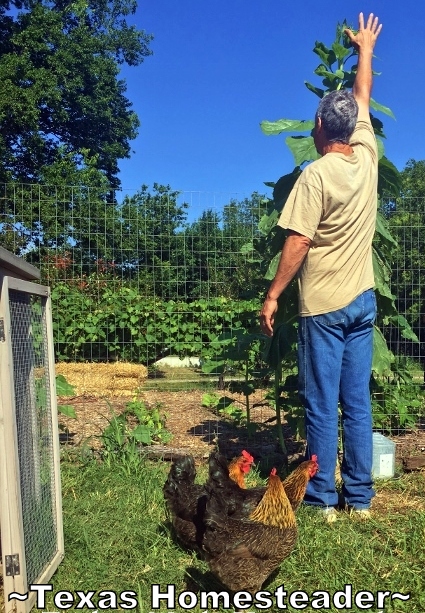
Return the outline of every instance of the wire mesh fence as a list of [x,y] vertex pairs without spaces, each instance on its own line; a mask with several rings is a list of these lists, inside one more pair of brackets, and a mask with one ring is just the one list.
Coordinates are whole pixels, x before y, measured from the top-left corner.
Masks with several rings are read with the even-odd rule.
[[23,525],[23,537],[25,548],[26,574],[28,585],[35,582],[57,552],[58,542],[58,530],[56,518],[56,497],[54,471],[50,382],[48,369],[46,316],[43,298],[16,290],[9,290],[9,304],[11,323],[11,342],[13,358],[13,370],[21,496]]
[[[251,243],[264,237],[261,219],[268,207],[269,197],[257,195],[176,192],[162,186],[142,187],[138,192],[114,191],[80,187],[5,185],[0,187],[0,232],[2,245],[42,269],[42,281],[52,289],[56,360],[68,363],[128,362],[146,365],[146,378],[136,386],[146,401],[162,403],[170,424],[176,418],[173,440],[179,442],[178,429],[208,443],[223,435],[229,421],[237,429],[246,424],[246,412],[263,424],[274,416],[273,404],[267,401],[272,379],[261,357],[261,341],[251,336],[247,341],[246,332],[255,330],[262,294],[268,283],[260,278],[261,262],[252,257]],[[383,377],[373,395],[378,427],[394,432],[421,422],[423,408],[422,391],[425,357],[423,276],[425,267],[423,252],[425,224],[423,199],[403,199],[382,203],[381,210],[389,226],[394,246],[390,285],[398,313],[411,327],[412,335],[393,317],[380,316],[379,324],[394,355],[392,374]],[[118,407],[117,403],[103,407],[104,421],[86,434],[101,433]],[[224,390],[238,395],[236,405],[218,404]],[[234,339],[239,358],[238,369],[226,343]],[[253,435],[266,446],[260,426]],[[79,400],[92,414],[92,404]],[[180,400],[169,395],[180,390]],[[129,397],[136,393],[136,388],[127,390]],[[182,447],[191,439],[182,437]],[[97,399],[105,394],[99,389]],[[73,424],[66,422],[68,432]]]

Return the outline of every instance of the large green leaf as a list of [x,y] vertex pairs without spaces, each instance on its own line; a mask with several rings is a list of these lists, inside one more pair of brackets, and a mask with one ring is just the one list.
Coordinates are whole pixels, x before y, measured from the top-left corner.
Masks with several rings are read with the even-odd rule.
[[383,123],[377,118],[370,114],[370,117],[373,128],[376,136],[380,136],[382,138],[386,138],[384,133],[383,130]]
[[384,145],[381,138],[377,138],[376,140],[377,144],[378,154],[378,160],[380,159],[384,156],[385,152],[385,150]]
[[270,263],[267,270],[265,277],[266,280],[271,280],[275,277],[280,259],[281,255],[280,253],[277,253],[273,258]]
[[301,170],[299,166],[296,166],[292,172],[281,177],[277,182],[274,187],[273,194],[273,198],[277,206],[281,211],[289,195],[297,180],[301,173]]
[[383,296],[385,296],[394,301],[395,297],[392,293],[388,284],[388,277],[387,272],[381,261],[378,258],[375,251],[373,251],[372,256],[374,277],[376,290]]
[[355,79],[356,73],[353,71],[344,71],[344,88],[347,89],[352,89]]
[[280,226],[276,226],[273,233],[272,232],[271,239],[269,245],[269,251],[273,258],[278,252],[280,254],[282,250],[286,237],[286,231],[282,228]]
[[150,427],[144,424],[140,424],[132,430],[132,435],[136,441],[149,446],[152,442],[152,432]]
[[260,127],[264,134],[269,135],[277,135],[283,132],[304,132],[311,131],[314,127],[314,121],[308,120],[299,120],[281,119],[276,121],[272,122],[265,120],[260,123]]
[[316,69],[314,72],[319,76],[324,78],[329,79],[330,82],[334,82],[334,81],[339,79],[339,78],[335,73],[328,70],[326,68],[323,64],[320,64]]
[[332,45],[332,50],[334,51],[335,55],[338,60],[342,60],[348,55],[351,53],[351,49],[345,47],[339,43],[335,41]]
[[378,103],[373,99],[371,97],[370,102],[370,106],[376,111],[381,112],[395,119],[395,117],[391,109]]
[[325,94],[325,90],[322,89],[317,87],[306,81],[304,82],[305,86],[311,91],[316,94],[319,98],[323,98]]
[[216,374],[224,372],[227,366],[227,360],[223,359],[207,359],[202,365],[201,369],[203,373],[209,374],[212,373]]
[[293,325],[286,322],[282,322],[277,326],[275,326],[272,339],[269,343],[267,352],[265,358],[267,362],[272,368],[276,369],[282,360],[286,358],[288,354],[292,351],[294,344],[296,343],[297,337],[296,329]]
[[233,404],[234,403],[234,399],[230,397],[224,396],[222,396],[217,400],[216,407],[217,410],[222,411]]
[[290,136],[286,138],[286,143],[293,154],[296,166],[301,166],[303,163],[316,160],[320,157],[315,147],[313,137],[309,136],[308,137],[302,136]]
[[373,344],[373,357],[372,370],[378,375],[389,375],[391,371],[391,365],[394,361],[394,355],[388,348],[386,341],[381,331],[375,325],[374,329]]
[[211,366],[214,362],[215,367],[221,366],[222,362],[228,363],[230,361],[239,362],[248,359],[252,345],[256,341],[263,340],[264,335],[256,332],[250,333],[243,329],[236,329],[226,331],[218,336],[211,342],[210,347],[216,351],[217,355],[203,365],[202,368],[203,372],[211,372]]
[[63,415],[70,418],[77,418],[75,410],[73,406],[69,405],[58,405],[58,412]]
[[400,173],[393,163],[388,160],[384,155],[379,161],[378,168],[378,193],[381,195],[390,195],[395,197],[399,196],[402,183]]
[[330,68],[334,62],[335,64],[336,58],[335,52],[327,47],[323,42],[316,41],[315,46],[312,51],[317,54],[320,58],[323,63],[329,68]]
[[387,221],[380,211],[378,211],[376,221],[376,232],[381,240],[390,248],[399,245],[395,239],[391,234],[389,230]]
[[57,375],[56,378],[56,390],[57,396],[71,396],[75,395],[75,387],[74,387],[68,383],[63,375]]
[[412,329],[410,325],[406,319],[403,315],[398,314],[390,317],[389,320],[394,326],[398,327],[401,331],[401,335],[402,337],[415,342],[420,342],[417,336]]
[[272,228],[276,225],[280,215],[279,210],[275,209],[269,214],[264,214],[261,218],[259,222],[258,228],[260,232],[264,235],[268,235]]

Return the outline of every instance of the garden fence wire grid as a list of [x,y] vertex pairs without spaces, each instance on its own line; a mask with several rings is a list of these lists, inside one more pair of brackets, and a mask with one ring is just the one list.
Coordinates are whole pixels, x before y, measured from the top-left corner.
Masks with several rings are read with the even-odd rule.
[[[91,364],[119,362],[145,364],[148,374],[140,386],[119,397],[105,397],[101,388],[96,395],[78,395],[77,389],[69,402],[76,410],[77,420],[61,415],[64,441],[100,445],[100,436],[115,413],[120,412],[135,395],[150,407],[160,405],[160,410],[167,415],[166,427],[174,437],[166,444],[204,455],[217,439],[230,448],[245,444],[247,408],[254,426],[248,443],[266,454],[276,447],[276,438],[270,431],[275,413],[266,397],[274,381],[262,358],[260,341],[255,337],[247,349],[244,333],[254,331],[267,281],[259,281],[259,263],[250,261],[249,243],[262,237],[258,224],[269,203],[269,196],[175,191],[156,185],[150,191],[145,185],[138,191],[106,190],[78,187],[9,184],[0,186],[0,241],[3,246],[41,269],[43,283],[51,287],[56,361],[62,363],[86,362]],[[386,377],[374,394],[375,427],[392,434],[404,434],[413,426],[422,426],[424,373],[425,261],[424,248],[425,216],[423,199],[399,199],[380,204],[395,241],[390,283],[399,315],[405,317],[419,341],[406,337],[396,322],[381,317],[378,322],[397,363],[397,374]],[[232,338],[244,360],[227,359]],[[217,405],[218,399],[225,395],[234,399],[234,405]],[[285,425],[285,435],[290,435],[289,427]],[[182,363],[172,356],[186,359]]]
[[20,489],[22,500],[23,536],[25,547],[25,568],[28,585],[36,581],[58,550],[58,530],[56,512],[56,503],[59,495],[55,490],[53,447],[53,433],[47,339],[46,311],[43,298],[23,291],[9,289],[9,304],[11,323],[11,342],[13,357],[13,376],[16,407],[17,441],[20,475]]

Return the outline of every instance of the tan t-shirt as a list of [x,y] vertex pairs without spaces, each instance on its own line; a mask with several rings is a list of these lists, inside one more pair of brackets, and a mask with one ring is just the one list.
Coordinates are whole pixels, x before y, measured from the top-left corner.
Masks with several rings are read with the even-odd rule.
[[283,228],[293,230],[311,239],[312,243],[305,260],[298,273],[299,293],[299,315],[304,316],[323,314],[345,307],[363,292],[374,286],[372,259],[372,241],[375,229],[377,206],[377,175],[378,157],[376,140],[371,123],[359,120],[350,141],[354,151],[349,157],[341,153],[331,152],[307,166],[301,174],[287,200],[278,223]]

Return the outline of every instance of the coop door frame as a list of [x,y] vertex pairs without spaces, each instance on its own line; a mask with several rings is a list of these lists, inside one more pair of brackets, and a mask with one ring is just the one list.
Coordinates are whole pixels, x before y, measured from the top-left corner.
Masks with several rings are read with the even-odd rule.
[[[0,318],[4,322],[3,333],[0,329],[0,464],[0,516],[2,563],[5,609],[5,613],[28,613],[35,604],[37,593],[31,592],[28,599],[22,602],[17,599],[8,600],[8,595],[13,592],[27,594],[29,587],[27,580],[19,461],[13,362],[11,334],[11,321],[9,305],[9,289],[42,297],[45,308],[47,339],[47,357],[49,376],[52,437],[52,453],[54,476],[55,507],[53,512],[56,516],[57,549],[53,557],[34,583],[46,585],[63,558],[64,550],[60,472],[60,462],[56,388],[50,291],[47,287],[12,277],[3,277],[0,299]],[[17,559],[9,556],[19,556],[19,574],[10,574],[10,563]]]

